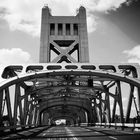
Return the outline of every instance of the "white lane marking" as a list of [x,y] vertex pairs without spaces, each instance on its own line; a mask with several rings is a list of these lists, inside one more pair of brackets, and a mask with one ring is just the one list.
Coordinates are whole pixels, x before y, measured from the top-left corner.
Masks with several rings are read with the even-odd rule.
[[78,138],[74,137],[74,135],[71,130],[66,127],[65,128],[66,130],[71,137],[72,135],[73,140],[78,140]]
[[110,136],[108,137],[115,140],[117,140],[117,138]]
[[98,134],[100,133],[98,132],[93,132]]

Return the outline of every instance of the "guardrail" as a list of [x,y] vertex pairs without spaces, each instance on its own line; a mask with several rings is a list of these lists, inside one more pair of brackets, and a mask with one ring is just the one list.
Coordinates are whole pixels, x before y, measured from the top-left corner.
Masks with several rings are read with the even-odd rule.
[[103,127],[101,126],[105,127],[109,127],[107,128],[114,127],[116,129],[121,128],[121,130],[127,129],[131,129],[133,131],[137,130],[136,129],[140,131],[140,124],[134,123],[124,123],[126,124],[118,123],[96,123],[95,126],[98,126]]
[[0,127],[0,130],[1,132],[6,131],[14,131],[22,129],[31,128],[38,127],[34,125],[18,125],[16,126],[6,126]]

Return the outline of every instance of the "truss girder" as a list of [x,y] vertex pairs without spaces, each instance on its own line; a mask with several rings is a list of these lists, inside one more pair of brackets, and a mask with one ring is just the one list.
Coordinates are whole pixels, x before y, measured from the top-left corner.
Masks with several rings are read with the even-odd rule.
[[[118,104],[120,115],[120,121],[123,125],[125,122],[129,122],[130,118],[130,114],[132,107],[132,103],[134,96],[134,92],[137,92],[137,98],[138,102],[135,101],[136,110],[138,115],[140,110],[140,85],[139,76],[134,66],[118,66],[118,69],[109,65],[100,65],[99,69],[91,70],[90,64],[60,64],[52,64],[44,65],[40,64],[40,65],[17,67],[19,66],[9,66],[10,68],[3,71],[0,84],[0,125],[2,126],[4,121],[8,121],[8,125],[16,128],[18,125],[25,126],[39,125],[40,121],[40,113],[56,107],[68,106],[72,109],[74,106],[85,110],[88,114],[91,122],[115,122],[115,118],[117,110],[117,106]],[[122,83],[126,83],[129,85],[130,89],[128,97],[128,104],[126,113],[126,117],[124,120],[124,108],[122,100]],[[11,99],[11,94],[13,94],[14,100],[14,107],[12,110]],[[4,111],[7,107],[7,113],[5,117]],[[111,109],[111,97],[113,100],[112,104],[113,106]],[[52,69],[44,69],[48,67],[48,65]],[[115,90],[112,93],[112,87]],[[83,65],[86,69],[82,69]],[[13,89],[11,93],[11,86]],[[12,70],[11,74],[8,70],[11,71]],[[19,67],[20,71],[18,69]]]

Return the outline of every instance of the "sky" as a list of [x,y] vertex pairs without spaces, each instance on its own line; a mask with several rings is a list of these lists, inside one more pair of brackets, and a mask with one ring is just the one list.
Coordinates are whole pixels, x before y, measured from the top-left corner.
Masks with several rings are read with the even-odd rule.
[[[97,63],[101,64],[104,63],[108,64],[123,63],[140,63],[140,0],[0,0],[0,64],[14,64],[39,63],[40,32],[41,16],[41,10],[44,5],[48,5],[51,9],[52,15],[76,15],[76,11],[81,5],[85,7],[87,11],[87,19],[88,33],[89,45],[90,59],[90,63]],[[125,100],[125,98],[122,99]]]
[[87,13],[88,34],[89,40],[90,63],[125,63],[129,62],[136,63],[140,63],[140,28],[139,30],[140,22],[140,0],[0,0],[0,60],[0,64],[23,63],[39,63],[40,32],[41,16],[41,10],[43,6],[47,4],[50,8],[53,15],[76,15],[76,11],[81,5],[86,7]]

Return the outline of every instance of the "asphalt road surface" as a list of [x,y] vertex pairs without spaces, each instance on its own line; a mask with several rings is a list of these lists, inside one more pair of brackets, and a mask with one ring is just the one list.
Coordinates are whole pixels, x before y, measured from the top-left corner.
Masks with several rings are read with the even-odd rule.
[[140,140],[140,131],[135,132],[129,131],[131,130],[123,131],[120,129],[117,130],[113,128],[89,127],[70,127],[62,126],[58,126],[56,127],[41,127],[27,130],[18,132],[13,134],[8,134],[4,136],[0,136],[0,139],[22,139],[22,140],[26,139],[31,140],[29,139],[33,139],[40,140],[38,139],[56,140]]

